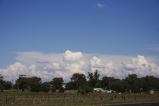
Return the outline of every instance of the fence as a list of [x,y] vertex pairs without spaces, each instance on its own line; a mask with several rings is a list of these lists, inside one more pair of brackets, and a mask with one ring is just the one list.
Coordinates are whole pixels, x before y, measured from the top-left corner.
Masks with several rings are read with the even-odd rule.
[[138,103],[155,102],[159,102],[159,94],[149,95],[151,94],[98,94],[94,93],[85,95],[77,94],[78,93],[73,94],[65,93],[28,93],[7,93],[3,92],[5,93],[0,93],[0,106],[105,106],[109,104],[113,104],[130,103]]

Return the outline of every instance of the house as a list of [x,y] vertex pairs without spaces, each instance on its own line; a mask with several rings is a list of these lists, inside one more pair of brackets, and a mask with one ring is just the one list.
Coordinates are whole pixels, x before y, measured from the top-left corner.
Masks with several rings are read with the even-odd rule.
[[115,93],[117,91],[111,90],[106,90],[106,93],[110,94],[111,93]]
[[102,88],[94,88],[93,91],[96,92],[105,92],[107,91]]
[[108,93],[108,94],[117,92],[113,90],[105,90],[102,88],[94,88],[93,91],[96,92]]
[[150,94],[154,94],[154,90],[152,88],[149,92]]

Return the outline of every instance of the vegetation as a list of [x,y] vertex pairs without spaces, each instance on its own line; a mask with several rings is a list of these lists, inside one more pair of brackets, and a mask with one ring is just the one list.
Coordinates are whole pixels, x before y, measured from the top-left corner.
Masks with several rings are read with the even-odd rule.
[[97,93],[99,94],[93,93],[87,94],[85,95],[77,93],[54,93],[30,92],[10,92],[4,91],[6,92],[0,92],[0,106],[109,106],[112,104],[123,104],[130,103],[128,104],[137,103],[154,103],[159,102],[159,95],[158,93],[154,95],[147,94],[143,94],[133,93],[129,94],[125,93],[119,94],[115,93],[113,94]]
[[4,81],[3,78],[3,77],[0,73],[0,89],[1,93],[5,88],[7,90],[12,88],[12,83],[8,81]]
[[[97,106],[113,104],[132,103],[150,103],[159,102],[159,93],[157,92],[156,91],[154,95],[149,94],[148,91],[153,89],[157,91],[159,88],[159,78],[156,78],[152,76],[147,76],[140,78],[135,74],[131,74],[126,77],[126,78],[121,80],[110,77],[105,76],[100,79],[100,75],[97,70],[93,73],[88,73],[88,74],[87,78],[84,74],[78,73],[73,74],[69,82],[67,82],[65,87],[63,87],[64,82],[62,77],[58,77],[54,78],[49,82],[43,82],[42,83],[41,78],[33,76],[34,77],[28,77],[24,75],[20,75],[18,79],[15,81],[15,85],[10,82],[4,80],[2,75],[0,75],[0,90],[3,92],[0,92],[0,106],[29,106],[27,105],[34,106],[93,106]],[[102,93],[91,93],[95,87],[100,87],[107,90],[113,90],[117,92],[115,93],[110,94]],[[77,93],[65,93],[64,90],[76,90],[79,92]],[[61,93],[57,93],[57,91],[59,92]]]
[[111,77],[109,77],[105,76],[100,79],[100,75],[98,72],[98,70],[96,70],[96,71],[92,73],[88,73],[88,76],[83,75],[85,74],[79,73],[74,73],[70,79],[70,81],[66,83],[65,82],[65,87],[63,87],[64,83],[63,79],[62,77],[58,77],[54,78],[49,82],[42,82],[41,78],[35,76],[31,77],[28,77],[24,75],[20,75],[18,79],[15,82],[15,84],[10,83],[12,82],[6,81],[4,80],[2,75],[0,75],[0,89],[1,91],[11,89],[15,89],[23,91],[40,92],[47,92],[51,91],[53,92],[57,91],[60,92],[64,92],[64,90],[79,90],[77,91],[83,94],[88,93],[93,91],[93,88],[102,88],[106,90],[113,90],[117,92],[126,93],[137,93],[146,92],[153,89],[154,90],[159,90],[159,78],[157,78],[153,76],[147,76],[139,78],[136,74],[132,74],[128,75],[125,79],[118,79]]

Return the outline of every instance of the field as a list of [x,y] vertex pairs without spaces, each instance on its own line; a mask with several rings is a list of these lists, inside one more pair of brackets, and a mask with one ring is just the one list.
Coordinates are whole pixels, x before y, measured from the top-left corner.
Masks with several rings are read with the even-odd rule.
[[0,106],[107,106],[115,104],[119,104],[134,103],[155,103],[159,102],[159,94],[149,95],[151,94],[99,94],[95,93],[84,95],[80,94],[60,93],[33,93],[11,92],[0,92]]

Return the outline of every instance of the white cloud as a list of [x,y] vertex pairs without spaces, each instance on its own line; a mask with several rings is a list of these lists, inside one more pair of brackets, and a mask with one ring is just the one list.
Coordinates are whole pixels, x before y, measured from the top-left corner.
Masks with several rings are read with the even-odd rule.
[[100,60],[102,59],[97,58],[99,57],[93,56],[90,60],[91,68],[100,68],[104,67],[104,65],[102,61]]
[[126,69],[132,71],[130,72],[135,73],[139,75],[139,76],[152,75],[158,77],[159,77],[159,67],[156,63],[148,61],[144,56],[139,56],[141,55],[137,56],[137,57],[132,59],[132,63],[130,65],[130,63],[125,65],[125,67]]
[[106,64],[105,63],[105,67],[109,70],[111,70],[115,69],[115,67],[113,63],[114,62],[110,62]]
[[13,80],[17,78],[18,78],[19,74],[26,74],[27,68],[25,65],[19,62],[15,62],[14,64],[10,65],[5,69],[0,69],[0,75],[1,73],[4,77],[5,78],[8,80]]
[[96,4],[97,8],[104,8],[105,6],[105,5],[101,3],[98,3]]
[[54,63],[50,63],[46,64],[47,65],[43,68],[47,70],[48,69],[53,69],[57,70],[60,69],[60,64],[58,63],[52,62]]
[[76,61],[80,60],[83,56],[81,52],[71,52],[70,50],[66,50],[68,51],[65,51],[64,56],[64,60],[69,61]]
[[145,57],[140,55],[135,57],[129,56],[108,55],[98,54],[94,55],[92,54],[88,54],[80,52],[73,52],[69,50],[68,50],[63,53],[52,53],[50,54],[38,52],[19,52],[17,53],[16,62],[13,64],[9,65],[5,68],[0,68],[0,74],[1,74],[8,80],[13,80],[17,79],[20,74],[25,74],[29,76],[36,76],[41,77],[43,81],[47,81],[50,80],[55,77],[63,77],[65,81],[66,80],[70,80],[69,79],[73,73],[82,73],[87,74],[87,72],[92,72],[96,70],[97,69],[101,75],[102,76],[107,75],[105,76],[110,76],[118,78],[125,78],[128,74],[132,74],[133,73],[139,75],[137,76],[153,75],[157,77],[159,77],[159,66],[156,62],[156,57],[154,60],[153,57]]

